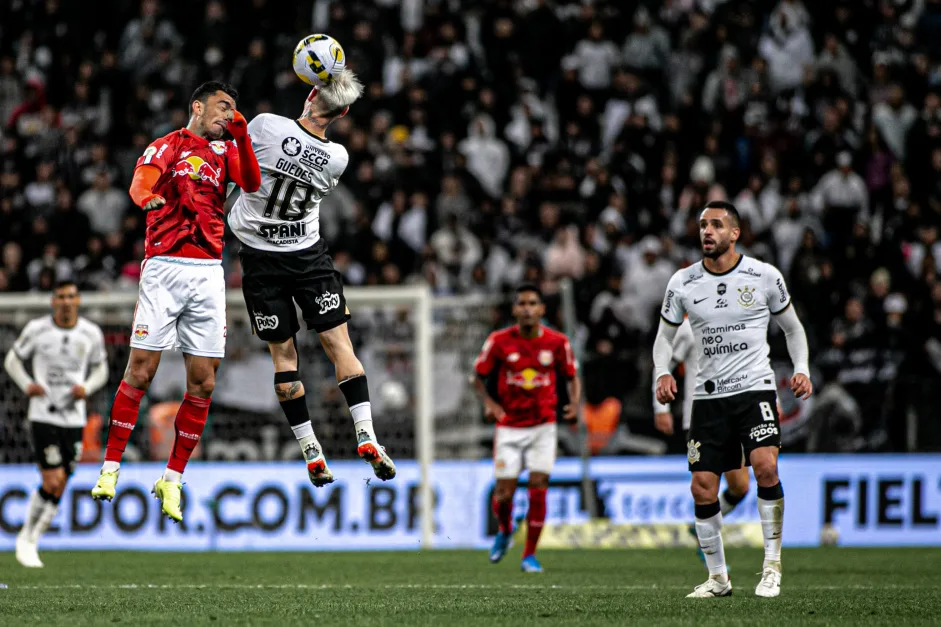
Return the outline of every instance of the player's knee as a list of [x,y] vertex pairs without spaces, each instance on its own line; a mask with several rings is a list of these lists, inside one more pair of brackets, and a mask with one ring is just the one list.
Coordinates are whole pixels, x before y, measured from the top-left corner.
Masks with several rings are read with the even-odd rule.
[[286,371],[297,371],[298,358],[293,338],[281,342],[273,342],[269,343],[269,350],[272,357],[275,368],[277,372]]
[[772,486],[778,482],[777,467],[777,460],[776,451],[769,447],[764,447],[751,452],[750,459],[755,479],[759,486]]
[[728,484],[728,489],[734,494],[740,497],[745,497],[749,490],[749,477],[746,469],[732,472],[726,475],[726,479]]
[[66,480],[64,472],[59,472],[55,473],[49,473],[43,477],[43,490],[48,493],[56,497],[61,497],[64,491]]
[[188,373],[187,380],[187,393],[192,396],[196,396],[200,398],[209,398],[214,390],[215,380],[215,374],[212,369],[195,369]]
[[319,338],[326,354],[331,361],[336,365],[340,362],[346,362],[356,359],[350,339],[344,324],[319,334]]
[[708,473],[695,473],[691,483],[691,492],[695,502],[698,504],[706,504],[715,502],[718,498],[718,489],[719,485],[718,478]]
[[510,502],[513,498],[515,490],[501,487],[497,487],[494,493],[494,497],[498,503],[503,503]]
[[143,390],[148,389],[156,373],[156,364],[146,359],[132,359],[128,365],[125,374],[124,380],[130,385],[135,388]]
[[775,485],[778,481],[778,477],[776,463],[772,460],[763,460],[753,465],[753,471],[758,485],[768,487]]
[[528,483],[530,488],[541,489],[547,489],[549,482],[549,476],[545,474],[539,473],[535,473],[531,475]]

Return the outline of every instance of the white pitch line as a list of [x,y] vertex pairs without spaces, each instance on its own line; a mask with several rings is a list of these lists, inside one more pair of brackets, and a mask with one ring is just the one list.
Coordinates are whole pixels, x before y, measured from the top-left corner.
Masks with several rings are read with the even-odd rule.
[[[109,584],[105,585],[89,584],[47,584],[29,585],[7,584],[5,589],[40,590],[128,589],[133,590],[166,589],[176,590],[237,589],[355,590],[383,589],[388,590],[402,589],[431,590],[505,590],[509,589],[526,590],[603,590],[615,591],[638,590],[665,590],[692,589],[689,585],[562,585],[514,584],[379,584],[372,586],[341,584],[237,584]],[[787,586],[788,589],[818,591],[897,589],[917,590],[922,589],[936,589],[932,586],[885,584],[877,586],[862,585]]]

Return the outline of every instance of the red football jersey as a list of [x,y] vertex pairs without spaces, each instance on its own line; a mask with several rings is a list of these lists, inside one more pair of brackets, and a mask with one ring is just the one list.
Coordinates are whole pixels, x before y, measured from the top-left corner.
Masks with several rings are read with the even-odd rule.
[[478,375],[486,377],[496,372],[498,379],[498,399],[507,415],[497,424],[512,427],[528,427],[556,421],[558,401],[556,386],[558,372],[569,380],[576,375],[576,365],[572,349],[567,336],[541,325],[538,337],[530,339],[522,337],[518,326],[514,326],[491,333],[475,362],[475,370]]
[[224,232],[224,203],[229,170],[238,168],[238,153],[234,142],[218,140],[212,141],[196,135],[184,128],[170,133],[152,142],[137,162],[137,167],[148,165],[158,168],[161,174],[152,192],[166,199],[166,204],[160,208],[146,212],[146,232],[145,257],[166,256],[222,259]]

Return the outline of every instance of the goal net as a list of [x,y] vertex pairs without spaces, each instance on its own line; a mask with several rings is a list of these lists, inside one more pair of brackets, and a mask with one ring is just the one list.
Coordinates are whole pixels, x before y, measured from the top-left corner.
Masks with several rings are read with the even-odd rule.
[[[426,286],[347,288],[346,294],[351,312],[350,333],[357,354],[367,372],[377,432],[393,459],[419,459],[425,478],[434,459],[479,459],[488,456],[493,428],[484,424],[470,378],[473,361],[488,333],[499,323],[503,299],[483,296],[432,298]],[[207,428],[196,455],[205,461],[268,461],[300,459],[300,451],[272,390],[273,369],[265,342],[253,337],[242,294],[234,290],[227,295],[227,354],[219,371]],[[83,461],[101,462],[110,404],[127,362],[136,292],[84,293],[81,314],[101,326],[106,340],[110,373],[108,385],[90,400]],[[301,374],[317,436],[332,460],[356,457],[355,443],[349,413],[330,364],[313,333],[302,331],[297,337]],[[182,353],[174,351],[164,353],[158,372],[141,407],[141,417],[127,450],[126,460],[165,461],[173,441],[173,419],[186,386]],[[29,463],[33,461],[26,418],[27,400],[5,373],[0,378],[0,463]],[[50,314],[49,296],[44,294],[0,295],[0,353],[5,355],[28,320]]]

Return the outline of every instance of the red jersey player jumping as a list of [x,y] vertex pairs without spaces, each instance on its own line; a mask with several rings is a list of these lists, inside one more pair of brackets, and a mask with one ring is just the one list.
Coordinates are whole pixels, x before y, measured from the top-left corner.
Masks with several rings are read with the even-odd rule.
[[[581,390],[571,345],[565,335],[543,326],[540,322],[546,312],[541,293],[536,286],[527,284],[518,287],[513,310],[517,325],[491,333],[475,362],[475,387],[484,401],[486,418],[496,421],[494,448],[496,486],[492,508],[500,526],[490,553],[490,562],[498,563],[511,545],[513,500],[519,476],[524,468],[529,470],[528,489],[527,536],[521,567],[524,572],[543,572],[534,554],[546,515],[546,496],[549,478],[555,460],[557,444],[556,416],[558,404],[557,380],[560,375],[566,379],[569,402],[563,407],[563,418],[568,421],[576,420]],[[492,376],[496,378],[496,398],[492,398],[484,381]]]
[[[247,120],[235,109],[237,92],[228,84],[212,81],[198,87],[189,101],[190,119],[188,127],[174,131],[150,144],[138,160],[130,190],[133,201],[146,212],[145,260],[142,265],[138,300],[133,322],[129,363],[112,405],[105,461],[91,496],[110,500],[114,497],[121,458],[138,417],[140,402],[155,374],[163,351],[178,348],[183,352],[186,370],[186,393],[175,420],[176,435],[167,468],[153,487],[164,514],[178,522],[182,520],[181,501],[182,473],[204,430],[217,370],[224,353],[226,331],[225,280],[221,264],[224,230],[224,201],[229,180],[250,193],[260,187],[260,169],[247,134]],[[228,130],[235,141],[222,140]]]

